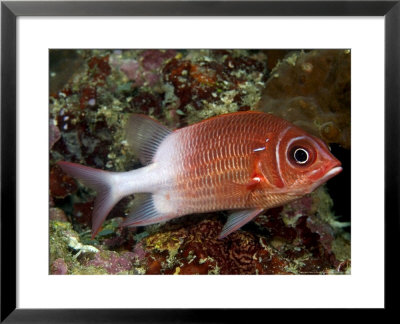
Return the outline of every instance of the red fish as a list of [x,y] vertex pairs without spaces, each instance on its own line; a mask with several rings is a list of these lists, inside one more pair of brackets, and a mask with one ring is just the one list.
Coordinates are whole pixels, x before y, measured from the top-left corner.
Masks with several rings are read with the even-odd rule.
[[146,116],[140,115],[132,115],[129,120],[127,130],[128,141],[134,152],[145,166],[128,172],[112,172],[99,170],[68,162],[58,162],[63,170],[97,191],[97,197],[93,211],[92,228],[93,237],[97,234],[109,212],[118,201],[127,195],[136,194],[134,199],[140,199],[140,204],[122,224],[133,227],[158,223],[189,214],[225,210],[233,210],[219,237],[223,238],[244,225],[266,209],[282,205],[309,193],[342,170],[341,164],[331,153],[323,141],[282,119],[272,115],[260,112],[238,112],[219,116],[173,131]]

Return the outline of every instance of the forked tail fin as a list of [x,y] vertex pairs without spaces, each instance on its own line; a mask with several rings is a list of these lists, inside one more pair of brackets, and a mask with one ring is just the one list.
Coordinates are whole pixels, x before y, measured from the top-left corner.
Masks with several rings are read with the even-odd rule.
[[96,169],[69,162],[60,161],[56,163],[63,169],[63,171],[78,179],[84,184],[97,191],[97,196],[95,200],[93,213],[92,216],[92,239],[96,236],[100,229],[102,224],[111,210],[119,200],[123,198],[123,193],[118,190],[119,186],[116,182],[115,174],[112,172]]

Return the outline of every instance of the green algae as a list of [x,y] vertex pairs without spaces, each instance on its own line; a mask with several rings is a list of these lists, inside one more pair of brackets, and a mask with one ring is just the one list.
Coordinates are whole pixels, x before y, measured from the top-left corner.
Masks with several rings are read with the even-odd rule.
[[71,224],[66,222],[54,221],[50,221],[49,228],[49,258],[50,262],[49,266],[51,266],[56,259],[63,259],[67,265],[68,269],[68,273],[71,274],[75,269],[80,267],[80,264],[74,256],[72,250],[68,245],[70,237],[78,238],[79,236],[73,229]]
[[[49,255],[50,267],[56,259],[63,259],[68,269],[68,274],[85,274],[90,275],[107,274],[107,271],[99,267],[87,266],[81,264],[80,259],[82,258],[87,258],[87,256],[76,255],[79,253],[79,249],[76,249],[76,243],[80,243],[78,233],[74,231],[70,223],[57,221],[50,221],[49,228],[49,238],[50,242],[49,247]],[[87,251],[82,254],[91,253]]]

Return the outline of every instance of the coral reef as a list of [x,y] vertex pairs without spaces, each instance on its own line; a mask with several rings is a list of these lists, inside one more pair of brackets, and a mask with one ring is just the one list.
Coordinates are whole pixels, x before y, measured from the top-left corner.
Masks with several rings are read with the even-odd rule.
[[57,198],[64,198],[69,195],[73,193],[77,190],[77,185],[75,180],[63,172],[60,167],[56,165],[51,168],[50,173],[50,192],[52,197]]
[[163,69],[163,77],[166,84],[166,95],[168,99],[168,103],[165,108],[169,118],[178,123],[178,127],[194,123],[207,118],[220,114],[242,110],[249,110],[260,98],[261,90],[264,85],[265,73],[265,56],[258,54],[251,55],[240,52],[235,53],[230,51],[211,51],[205,50],[200,52],[193,51],[184,58],[170,60]]
[[[58,237],[62,242],[63,248],[58,248],[57,253],[51,252],[51,273],[60,274],[70,269],[68,273],[79,273],[84,268],[86,273],[92,273],[119,274],[309,274],[348,273],[350,269],[350,248],[347,234],[343,229],[343,224],[338,222],[331,214],[332,201],[323,187],[312,194],[281,208],[276,208],[261,215],[243,229],[233,233],[222,241],[217,238],[223,226],[224,217],[213,214],[188,216],[160,225],[152,226],[144,232],[135,235],[110,231],[108,224],[94,243],[98,248],[78,242],[78,236],[70,229],[70,224],[51,234],[51,238]],[[59,227],[59,223],[52,222],[52,229]],[[109,244],[117,240],[118,244]]]
[[50,247],[49,272],[53,274],[337,274],[349,274],[351,265],[349,223],[342,222],[334,213],[334,204],[325,186],[286,206],[267,211],[238,231],[219,241],[217,237],[226,219],[226,212],[186,216],[166,223],[133,229],[121,228],[120,224],[135,202],[134,197],[126,197],[115,206],[98,235],[92,239],[90,229],[95,193],[64,173],[55,163],[60,159],[112,171],[124,171],[140,167],[137,157],[132,155],[124,135],[124,126],[130,113],[141,113],[151,116],[173,129],[194,123],[215,115],[258,108],[283,117],[319,136],[329,143],[336,143],[346,148],[350,148],[350,53],[342,50],[321,51],[251,50],[79,50],[61,53],[51,52],[51,59],[70,58],[75,69],[73,73],[61,71],[62,64],[51,62],[50,81],[49,149],[50,157],[49,223]]
[[[339,256],[335,255],[335,248],[332,244],[336,238],[345,239],[345,233],[332,216],[330,209],[332,202],[325,189],[319,189],[318,191],[284,207],[271,210],[256,218],[253,224],[249,224],[243,229],[233,233],[222,241],[217,238],[223,226],[224,218],[210,214],[186,217],[186,219],[169,222],[142,240],[144,252],[139,260],[147,274],[290,274],[343,273],[349,270],[349,265],[344,266],[343,262],[348,262],[350,257],[349,250]],[[326,212],[323,218],[318,216]]]
[[159,85],[161,78],[160,70],[166,60],[170,59],[176,55],[176,51],[172,50],[147,50],[140,53],[137,58],[133,58],[122,60],[114,56],[113,65],[125,73],[129,80],[133,81],[133,86],[138,87],[145,86],[154,88],[161,85]]

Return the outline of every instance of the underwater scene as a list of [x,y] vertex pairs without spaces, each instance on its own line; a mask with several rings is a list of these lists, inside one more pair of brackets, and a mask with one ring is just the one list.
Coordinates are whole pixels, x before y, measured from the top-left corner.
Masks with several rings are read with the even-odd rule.
[[351,274],[350,164],[351,148],[351,51],[347,49],[211,49],[137,49],[87,50],[49,50],[49,273],[54,275],[145,274]]

